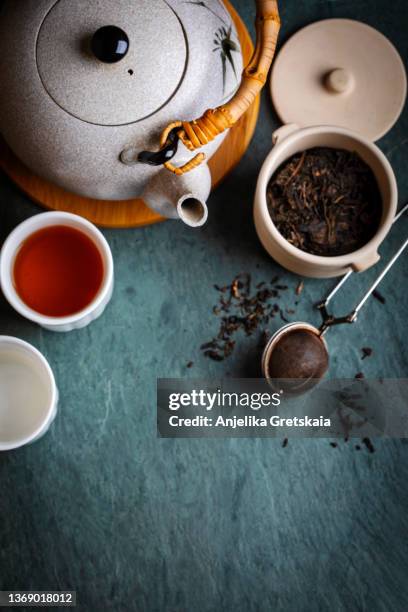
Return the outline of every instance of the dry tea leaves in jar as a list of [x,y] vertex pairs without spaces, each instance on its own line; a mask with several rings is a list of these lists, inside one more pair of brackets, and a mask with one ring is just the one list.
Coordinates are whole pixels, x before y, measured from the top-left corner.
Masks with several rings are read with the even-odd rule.
[[356,251],[372,239],[379,227],[382,211],[381,196],[376,179],[371,169],[356,153],[340,149],[318,147],[296,154],[283,164],[270,180],[267,191],[268,209],[275,226],[285,239],[294,246],[308,253],[321,256],[338,256]]

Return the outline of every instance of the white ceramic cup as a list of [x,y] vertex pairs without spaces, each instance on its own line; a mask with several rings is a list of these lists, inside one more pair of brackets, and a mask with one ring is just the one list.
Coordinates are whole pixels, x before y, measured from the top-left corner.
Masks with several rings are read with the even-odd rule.
[[[269,254],[286,269],[303,276],[325,278],[342,275],[351,269],[357,272],[366,270],[379,261],[378,248],[388,234],[397,210],[398,196],[396,179],[390,163],[378,147],[363,137],[347,129],[333,126],[315,126],[301,129],[294,125],[285,125],[273,134],[274,147],[266,159],[259,174],[254,203],[254,217],[256,229],[261,242]],[[291,245],[280,233],[274,224],[268,210],[266,193],[270,178],[282,164],[295,154],[314,147],[325,147],[338,148],[356,152],[371,168],[377,180],[382,198],[383,211],[379,229],[373,238],[361,248],[349,254],[338,256],[319,256],[307,253]]]
[[[81,217],[73,214],[61,212],[50,212],[36,215],[28,219],[15,228],[5,241],[0,256],[0,283],[4,295],[12,307],[24,317],[51,331],[62,332],[83,328],[102,315],[112,296],[114,283],[114,268],[112,254],[109,246],[103,235],[93,224]],[[102,257],[104,266],[104,278],[100,289],[92,302],[82,311],[66,317],[51,317],[42,315],[26,305],[16,291],[13,279],[13,271],[16,254],[23,243],[30,235],[45,228],[58,225],[62,225],[74,228],[82,232],[92,240],[98,249]]]
[[58,393],[53,373],[45,357],[35,348],[26,342],[16,338],[5,336],[0,336],[0,451],[12,450],[31,443],[37,440],[47,432],[57,413]]

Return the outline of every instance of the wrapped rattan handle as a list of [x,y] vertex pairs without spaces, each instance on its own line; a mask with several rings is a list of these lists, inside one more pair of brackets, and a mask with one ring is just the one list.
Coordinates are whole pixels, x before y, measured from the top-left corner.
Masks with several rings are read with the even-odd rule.
[[[250,107],[265,84],[274,57],[280,26],[280,21],[277,0],[256,0],[257,9],[256,26],[256,46],[252,58],[243,73],[241,85],[233,98],[227,103],[215,109],[209,109],[198,119],[188,122],[177,121],[166,127],[161,136],[161,146],[163,147],[167,141],[171,131],[180,128],[177,133],[178,137],[189,150],[193,151],[207,144],[227,129],[231,128]],[[200,153],[186,165],[180,168],[175,167],[171,162],[165,162],[165,167],[176,174],[183,174],[196,167],[205,159],[204,153]]]

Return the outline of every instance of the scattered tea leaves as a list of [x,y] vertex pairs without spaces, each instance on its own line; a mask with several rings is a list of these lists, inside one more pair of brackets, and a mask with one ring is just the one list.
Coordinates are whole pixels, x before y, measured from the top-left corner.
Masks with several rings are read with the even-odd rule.
[[362,359],[364,359],[371,356],[373,353],[373,349],[369,347],[364,347],[361,349],[362,353]]
[[[369,452],[370,453],[374,453],[375,449],[370,439],[368,438],[363,438],[362,440],[362,444],[366,447]],[[355,451],[360,451],[362,447],[361,446],[360,444],[356,444],[354,447]],[[330,442],[330,446],[333,448],[337,448],[338,447],[338,443],[334,442]],[[348,442],[348,438],[345,438],[344,441],[346,443]]]
[[[279,283],[279,277],[274,277],[269,283],[264,281],[258,283],[252,292],[251,283],[251,275],[247,273],[241,273],[235,277],[229,285],[224,286],[214,285],[215,290],[219,293],[218,303],[213,307],[213,312],[220,320],[218,333],[216,337],[201,346],[204,356],[214,361],[222,361],[231,355],[236,345],[235,335],[239,332],[243,332],[247,336],[251,336],[261,328],[264,334],[270,320],[278,316],[286,323],[288,320],[283,309],[279,306],[278,301],[281,297],[282,292],[287,291],[289,287]],[[294,314],[295,310],[291,308],[286,308],[286,314]],[[262,341],[266,343],[267,335],[262,336]]]

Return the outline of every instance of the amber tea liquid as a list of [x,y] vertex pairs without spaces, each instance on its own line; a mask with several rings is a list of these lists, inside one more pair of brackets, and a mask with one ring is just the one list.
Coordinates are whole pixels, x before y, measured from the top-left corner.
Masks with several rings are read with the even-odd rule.
[[81,231],[71,227],[61,225],[48,227],[34,233],[25,240],[17,253],[14,265],[14,285],[19,296],[28,307],[42,315],[53,317],[64,317],[73,315],[83,310],[94,300],[102,285],[104,274],[104,265],[100,251],[91,239]]

